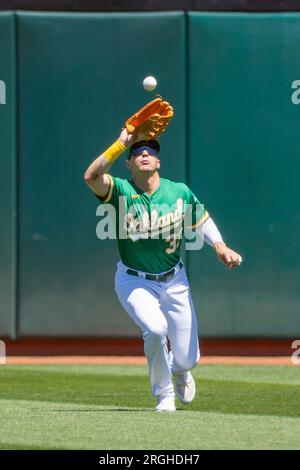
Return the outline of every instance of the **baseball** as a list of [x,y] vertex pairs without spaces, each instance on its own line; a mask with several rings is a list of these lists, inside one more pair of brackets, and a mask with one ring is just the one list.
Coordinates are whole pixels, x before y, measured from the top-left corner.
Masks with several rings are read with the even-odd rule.
[[146,91],[152,91],[156,88],[157,84],[157,83],[156,79],[152,76],[147,76],[143,81],[143,86]]

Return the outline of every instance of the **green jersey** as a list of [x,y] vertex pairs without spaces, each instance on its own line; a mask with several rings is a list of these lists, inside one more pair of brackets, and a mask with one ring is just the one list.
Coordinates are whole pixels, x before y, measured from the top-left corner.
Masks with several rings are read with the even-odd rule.
[[180,258],[180,248],[184,233],[185,226],[192,230],[201,225],[209,216],[202,205],[192,191],[183,183],[174,182],[160,177],[160,186],[151,195],[138,188],[133,181],[108,175],[110,179],[110,188],[106,198],[96,197],[103,203],[112,204],[116,210],[116,235],[121,260],[128,267],[149,273],[156,274],[167,271],[177,264]]

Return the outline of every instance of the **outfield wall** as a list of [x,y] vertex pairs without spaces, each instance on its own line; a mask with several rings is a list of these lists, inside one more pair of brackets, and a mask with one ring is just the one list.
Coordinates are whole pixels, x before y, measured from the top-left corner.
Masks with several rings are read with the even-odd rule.
[[[158,91],[175,106],[175,118],[161,141],[162,176],[189,184],[221,228],[225,241],[241,252],[245,262],[239,270],[229,272],[217,261],[211,248],[207,246],[199,252],[188,252],[186,261],[202,337],[296,337],[300,333],[299,256],[296,248],[300,227],[300,213],[297,202],[298,188],[297,176],[299,147],[298,134],[300,105],[292,85],[300,76],[298,71],[300,14],[269,14],[178,12],[150,13],[41,13],[20,12],[0,12],[0,80],[6,83],[6,102],[0,105],[0,152],[2,161],[0,210],[2,223],[1,239],[0,335],[8,337],[87,337],[136,336],[140,333],[123,311],[114,292],[114,274],[118,255],[115,241],[99,241],[95,234],[97,201],[84,184],[82,175],[89,163],[115,139],[126,118],[155,94],[146,95],[141,86],[142,79],[149,74],[159,77]],[[113,168],[112,175],[127,177],[122,157]]]
[[2,12],[0,16],[0,158],[1,162],[0,181],[0,218],[1,222],[0,239],[0,334],[14,338],[16,334],[16,299],[17,295],[16,282],[16,258],[17,254],[16,239],[16,200],[17,196],[16,177],[17,162],[16,157],[17,136],[16,127],[16,115],[17,109],[15,76],[16,58],[15,53],[16,49],[15,16],[12,12]]

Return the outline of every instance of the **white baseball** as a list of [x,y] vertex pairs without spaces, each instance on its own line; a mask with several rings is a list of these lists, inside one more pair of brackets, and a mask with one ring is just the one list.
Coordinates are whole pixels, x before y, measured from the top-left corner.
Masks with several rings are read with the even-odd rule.
[[152,76],[147,76],[143,81],[143,86],[146,91],[152,91],[156,88],[157,84],[157,83],[156,79]]
[[239,256],[239,260],[238,261],[240,265],[242,262],[242,258],[243,257]]

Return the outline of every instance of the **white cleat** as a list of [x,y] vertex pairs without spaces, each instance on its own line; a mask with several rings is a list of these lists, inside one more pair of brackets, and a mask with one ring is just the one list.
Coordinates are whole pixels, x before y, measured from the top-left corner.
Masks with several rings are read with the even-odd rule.
[[175,373],[174,375],[176,392],[179,399],[183,404],[188,404],[192,402],[195,397],[196,392],[196,388],[194,379],[190,371],[186,371],[188,372],[179,373]]
[[174,412],[176,411],[175,402],[175,397],[168,397],[160,396],[158,397],[157,398],[157,404],[156,409],[155,407],[156,412]]

